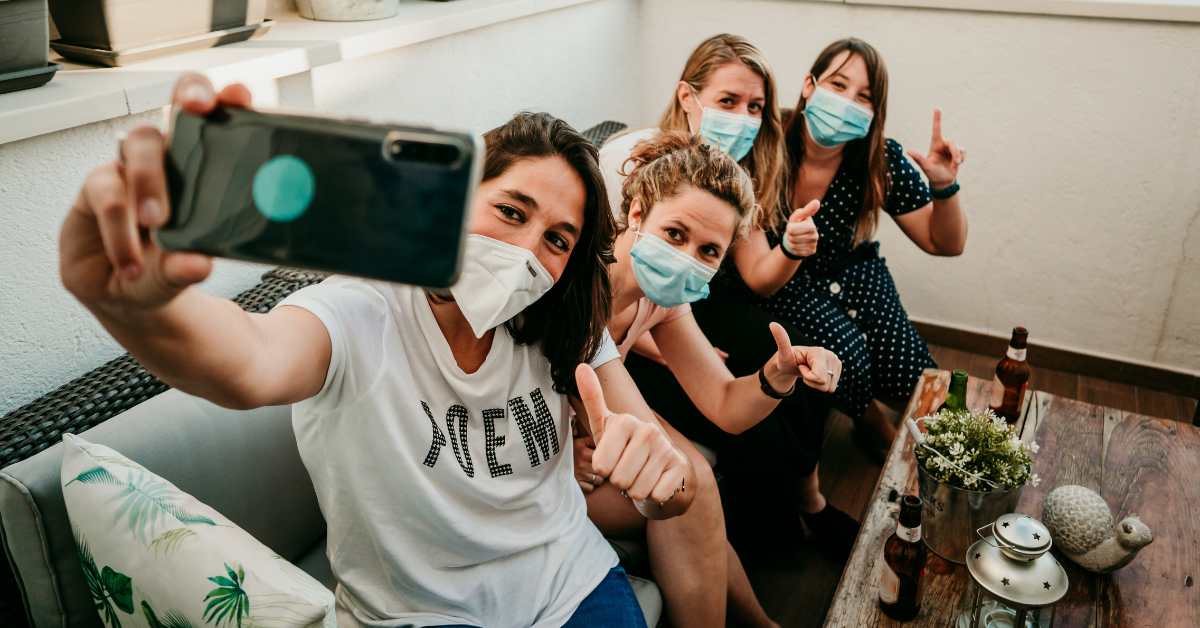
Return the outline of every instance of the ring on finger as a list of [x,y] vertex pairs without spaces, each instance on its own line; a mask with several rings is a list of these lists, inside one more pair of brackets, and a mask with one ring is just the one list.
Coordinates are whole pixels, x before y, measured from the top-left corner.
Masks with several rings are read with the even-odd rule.
[[592,476],[590,482],[590,483],[595,484],[595,481],[597,477],[597,476],[594,472],[590,475]]

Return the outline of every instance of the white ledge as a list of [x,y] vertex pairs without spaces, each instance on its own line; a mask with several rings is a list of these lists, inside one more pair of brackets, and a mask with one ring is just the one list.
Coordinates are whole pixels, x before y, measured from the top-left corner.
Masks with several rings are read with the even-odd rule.
[[1161,21],[1200,22],[1200,0],[808,0],[812,1],[862,5],[891,6],[1012,13]]
[[266,35],[249,41],[155,59],[117,68],[102,68],[51,58],[65,67],[46,86],[0,95],[0,144],[87,124],[168,106],[173,85],[181,74],[200,71],[219,86],[237,81],[249,82],[281,78],[325,65],[378,53],[518,18],[593,1],[589,0],[457,0],[445,3],[416,0],[401,0],[400,13],[391,19],[362,22],[328,22],[305,20],[294,14],[274,17],[275,24]]

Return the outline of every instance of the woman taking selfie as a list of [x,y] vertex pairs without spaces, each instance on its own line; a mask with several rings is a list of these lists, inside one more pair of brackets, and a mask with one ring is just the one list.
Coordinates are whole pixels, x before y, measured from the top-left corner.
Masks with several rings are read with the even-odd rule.
[[798,272],[747,278],[748,286],[767,299],[765,307],[839,355],[846,363],[846,377],[836,396],[859,426],[856,437],[871,452],[887,451],[896,432],[873,399],[878,397],[907,402],[923,369],[936,366],[925,344],[909,321],[874,236],[881,208],[919,248],[932,255],[955,256],[962,253],[967,234],[967,220],[958,196],[957,172],[965,154],[953,141],[941,137],[941,110],[934,111],[932,142],[927,156],[910,150],[909,154],[929,179],[927,186],[906,159],[899,143],[884,136],[888,89],[887,69],[880,54],[866,42],[851,38],[832,43],[819,55],[806,79],[797,107],[785,118],[786,163],[779,202],[799,206],[819,199],[822,209],[812,217],[821,236],[815,254],[805,258]]
[[[613,208],[621,206],[626,162],[636,143],[668,131],[696,133],[737,160],[753,181],[755,196],[762,207],[744,237],[737,238],[718,275],[713,279],[709,296],[692,304],[695,320],[711,344],[719,350],[733,376],[753,375],[777,350],[777,344],[759,330],[781,320],[765,312],[741,277],[771,277],[796,271],[800,262],[785,255],[781,246],[769,244],[766,234],[785,230],[791,249],[809,255],[816,248],[817,232],[811,218],[818,202],[791,212],[778,205],[779,170],[782,159],[782,131],[772,68],[760,50],[740,37],[723,33],[701,43],[690,56],[658,127],[633,131],[609,140],[601,150],[601,160]],[[625,364],[649,402],[675,428],[688,437],[714,449],[729,488],[724,505],[729,536],[740,548],[778,552],[780,539],[795,539],[800,517],[818,539],[820,550],[838,561],[849,555],[858,527],[854,519],[830,505],[820,491],[817,472],[825,418],[833,397],[805,389],[785,398],[766,419],[741,430],[722,429],[697,407],[664,362],[650,335],[642,338]],[[784,322],[783,328],[793,345],[816,345],[793,326]]]
[[[840,365],[836,357],[819,347],[795,347],[778,323],[747,332],[771,338],[778,349],[751,374],[735,379],[697,325],[690,306],[709,292],[708,284],[735,240],[747,230],[757,216],[752,181],[731,157],[708,144],[702,137],[682,132],[663,132],[634,146],[620,207],[623,231],[617,236],[612,267],[613,315],[607,326],[623,357],[647,331],[692,404],[726,432],[740,433],[754,426],[774,410],[781,398],[795,391],[798,377],[811,389],[830,392],[836,389]],[[698,495],[688,514],[671,520],[646,522],[588,463],[593,455],[589,439],[576,439],[576,479],[587,494],[589,517],[609,536],[640,535],[643,528],[648,542],[651,568],[663,593],[669,617],[676,626],[726,626],[726,612],[737,625],[773,626],[758,603],[739,560],[726,540],[716,485]],[[703,478],[708,464],[684,437],[674,434],[678,446],[690,455]]]
[[[606,253],[615,235],[594,147],[582,135],[548,114],[522,114],[486,135],[484,174],[472,207],[461,281],[445,295],[385,282],[336,277],[297,292],[269,314],[252,314],[192,286],[210,274],[212,259],[196,254],[163,252],[144,233],[168,219],[163,134],[151,127],[138,128],[123,142],[120,161],[103,165],[89,176],[61,231],[60,254],[63,283],[141,364],[171,386],[234,409],[291,403],[298,444],[329,526],[328,554],[339,583],[336,591],[338,624],[517,627],[646,626],[613,549],[586,517],[586,502],[572,479],[568,402],[597,440],[591,464],[651,519],[683,515],[696,492],[696,472],[642,401],[628,376],[604,332],[610,308]],[[249,107],[249,91],[236,84],[216,95],[204,77],[188,75],[177,84],[175,105],[201,115],[217,106]],[[501,285],[494,276],[524,277]]]

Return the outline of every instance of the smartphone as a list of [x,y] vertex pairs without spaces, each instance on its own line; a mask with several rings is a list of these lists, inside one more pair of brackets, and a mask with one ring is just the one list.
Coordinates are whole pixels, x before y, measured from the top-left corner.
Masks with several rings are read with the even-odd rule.
[[177,109],[173,112],[168,150],[165,161],[171,209],[169,222],[151,234],[161,248],[172,251],[191,251],[227,258],[338,273],[435,288],[447,288],[457,280],[469,209],[479,178],[483,151],[480,136],[466,132],[221,107],[202,117]]

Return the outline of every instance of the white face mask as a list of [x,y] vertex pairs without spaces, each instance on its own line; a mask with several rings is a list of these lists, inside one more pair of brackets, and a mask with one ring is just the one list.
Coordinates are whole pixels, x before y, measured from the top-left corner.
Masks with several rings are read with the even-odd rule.
[[450,291],[477,338],[482,338],[486,332],[506,322],[535,302],[553,287],[554,280],[531,251],[477,234],[469,234],[466,239],[462,272],[458,281],[451,287]]

